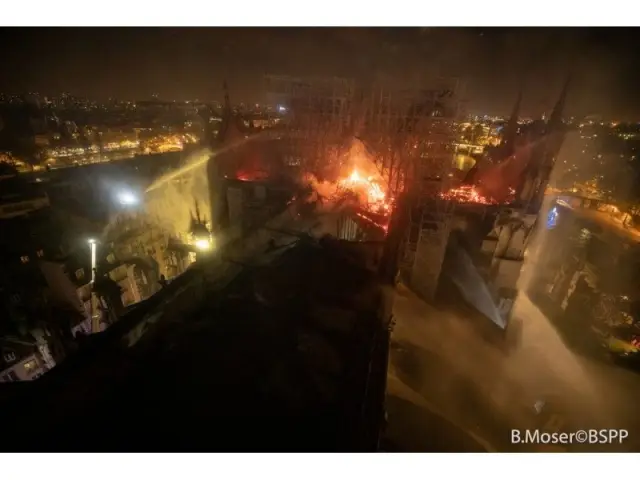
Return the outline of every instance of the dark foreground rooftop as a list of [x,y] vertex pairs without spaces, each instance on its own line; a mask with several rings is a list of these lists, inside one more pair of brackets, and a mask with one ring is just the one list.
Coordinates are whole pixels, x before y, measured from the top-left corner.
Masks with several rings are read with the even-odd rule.
[[74,360],[76,366],[61,365],[49,374],[16,392],[2,405],[4,416],[1,450],[156,451],[179,450],[214,451],[375,451],[382,422],[388,348],[388,329],[383,313],[384,296],[375,275],[355,261],[337,241],[322,245],[305,240],[281,254],[266,267],[247,267],[223,290],[211,289],[205,301],[186,316],[169,318],[157,324],[133,347],[107,345]]

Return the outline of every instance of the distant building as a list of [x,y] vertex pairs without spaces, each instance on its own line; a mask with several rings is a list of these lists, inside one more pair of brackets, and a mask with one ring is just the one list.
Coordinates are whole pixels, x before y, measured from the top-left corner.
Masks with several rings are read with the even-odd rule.
[[27,341],[14,338],[0,338],[0,382],[4,383],[18,381],[27,381],[36,379],[50,369],[53,365],[50,358],[45,358],[40,350],[36,341]]
[[[66,354],[72,340],[71,328],[83,320],[83,314],[74,305],[80,302],[77,297],[73,300],[62,299],[59,293],[65,289],[75,293],[76,288],[62,272],[55,276],[54,268],[63,269],[56,264],[65,252],[65,233],[52,213],[48,197],[39,184],[32,184],[6,170],[6,175],[0,177],[0,257],[3,267],[0,277],[0,295],[2,299],[0,311],[0,339],[13,338],[30,345],[37,350],[45,365],[52,365]],[[13,373],[21,379],[32,372],[28,367],[26,372],[18,369]]]

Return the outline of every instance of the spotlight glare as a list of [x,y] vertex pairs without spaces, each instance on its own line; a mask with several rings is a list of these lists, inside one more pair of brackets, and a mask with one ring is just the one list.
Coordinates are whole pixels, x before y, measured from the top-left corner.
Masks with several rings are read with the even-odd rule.
[[195,246],[198,250],[203,251],[207,251],[211,249],[211,242],[210,240],[205,238],[200,238],[202,239],[197,239],[195,242]]
[[138,203],[138,199],[133,193],[129,192],[120,192],[118,195],[118,200],[121,205],[135,205]]

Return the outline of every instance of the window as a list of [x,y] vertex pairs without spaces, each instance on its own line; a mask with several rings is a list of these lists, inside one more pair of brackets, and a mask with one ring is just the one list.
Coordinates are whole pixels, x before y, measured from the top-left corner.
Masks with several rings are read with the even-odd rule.
[[25,371],[29,376],[33,373],[39,369],[39,365],[35,359],[33,359],[28,361],[23,364]]
[[22,263],[25,264],[29,262],[29,256],[28,256],[24,255],[26,256],[21,256],[20,258]]
[[2,380],[5,382],[9,382],[18,381],[19,379],[15,372],[13,371],[9,371],[8,373],[2,376]]
[[3,357],[6,363],[7,362],[11,362],[16,360],[16,355],[14,352],[10,351],[5,351]]

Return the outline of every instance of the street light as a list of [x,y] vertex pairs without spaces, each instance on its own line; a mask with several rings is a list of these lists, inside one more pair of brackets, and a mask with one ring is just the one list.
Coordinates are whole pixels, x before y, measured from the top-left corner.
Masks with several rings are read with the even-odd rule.
[[95,282],[96,259],[97,257],[97,243],[95,239],[91,238],[87,240],[90,246],[91,256],[91,279],[92,277],[91,283]]
[[[100,331],[99,316],[95,314],[96,310],[96,299],[95,294],[92,287],[91,291],[90,302],[90,306],[91,328],[92,333],[96,333]],[[97,243],[95,239],[91,238],[88,241],[90,247],[91,253],[91,284],[93,285],[95,282],[97,254]]]

